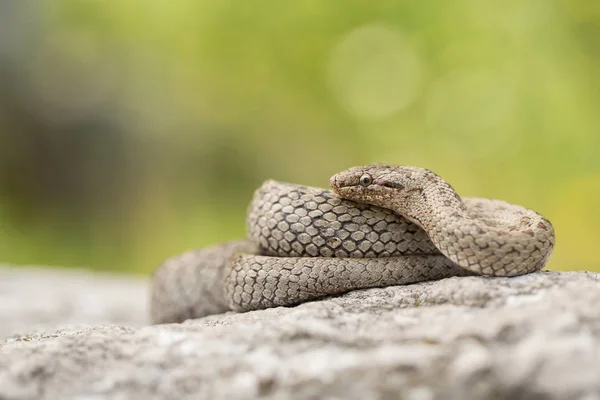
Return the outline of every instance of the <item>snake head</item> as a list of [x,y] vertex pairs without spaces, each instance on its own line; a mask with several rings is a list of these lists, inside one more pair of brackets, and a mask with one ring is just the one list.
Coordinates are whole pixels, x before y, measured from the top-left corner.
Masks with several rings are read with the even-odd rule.
[[400,166],[385,164],[375,164],[364,166],[352,167],[331,177],[330,182],[333,190],[342,198],[392,209],[396,212],[405,215],[410,215],[416,203],[424,201],[424,193],[428,188],[438,185],[449,185],[433,172],[423,168],[408,166]]

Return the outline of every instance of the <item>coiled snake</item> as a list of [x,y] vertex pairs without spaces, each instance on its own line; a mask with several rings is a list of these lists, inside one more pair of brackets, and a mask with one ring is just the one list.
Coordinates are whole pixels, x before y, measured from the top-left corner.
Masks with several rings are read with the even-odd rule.
[[378,164],[351,168],[330,178],[332,191],[271,181],[265,182],[255,193],[248,210],[247,227],[250,238],[184,253],[166,260],[154,273],[151,284],[150,306],[152,323],[176,322],[231,310],[244,311],[280,306],[289,306],[356,289],[405,284],[463,275],[514,276],[538,271],[545,266],[553,250],[555,239],[552,224],[538,213],[503,201],[478,198],[461,198],[447,182],[429,170],[415,167]]

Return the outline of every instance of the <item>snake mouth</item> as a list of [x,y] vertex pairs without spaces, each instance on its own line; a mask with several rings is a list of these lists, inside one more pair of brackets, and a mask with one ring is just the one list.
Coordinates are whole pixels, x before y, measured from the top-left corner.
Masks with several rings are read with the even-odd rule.
[[336,192],[345,189],[351,189],[361,185],[359,183],[357,177],[353,176],[347,176],[340,174],[334,174],[329,180],[330,185],[332,189]]
[[343,197],[342,194],[345,193],[349,193],[353,186],[348,184],[336,174],[332,176],[329,180],[330,185],[333,191],[337,194]]
[[332,188],[333,192],[340,196],[340,197],[344,197],[344,188],[340,188],[336,186],[332,186]]

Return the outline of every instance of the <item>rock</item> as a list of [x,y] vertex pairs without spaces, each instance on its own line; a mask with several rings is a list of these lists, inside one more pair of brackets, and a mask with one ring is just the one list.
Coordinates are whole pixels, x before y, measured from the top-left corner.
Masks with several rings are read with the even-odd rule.
[[144,279],[78,270],[30,268],[16,268],[0,265],[0,339],[21,332],[54,327],[59,323],[114,324],[124,324],[138,326],[147,324],[147,280]]
[[[178,324],[139,327],[138,309],[131,313],[130,325],[59,326],[51,330],[13,336],[0,343],[0,399],[105,399],[198,399],[300,398],[305,399],[467,399],[471,398],[552,399],[600,399],[600,300],[600,274],[585,272],[545,272],[514,278],[459,277],[407,286],[355,291],[343,296],[305,304],[292,308],[278,308],[241,314],[227,313]],[[106,297],[106,317],[114,315],[114,300]],[[101,292],[103,288],[90,277],[88,290]],[[139,282],[128,281],[127,285],[137,288]]]

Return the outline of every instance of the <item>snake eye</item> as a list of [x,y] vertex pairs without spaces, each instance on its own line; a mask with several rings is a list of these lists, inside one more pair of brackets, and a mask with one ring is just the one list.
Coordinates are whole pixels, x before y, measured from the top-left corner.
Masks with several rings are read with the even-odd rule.
[[372,178],[369,174],[365,174],[360,177],[360,184],[363,186],[367,186],[371,184],[372,182]]

